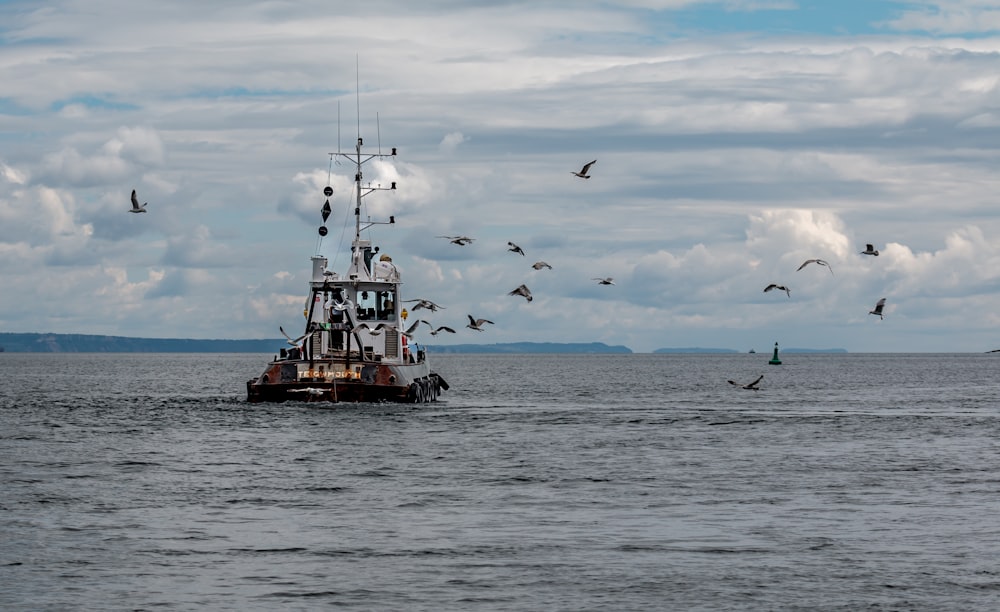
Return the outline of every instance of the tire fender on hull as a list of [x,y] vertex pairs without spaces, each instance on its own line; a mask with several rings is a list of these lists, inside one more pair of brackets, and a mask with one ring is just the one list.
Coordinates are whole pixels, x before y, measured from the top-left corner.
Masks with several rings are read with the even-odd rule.
[[429,378],[422,378],[414,381],[409,387],[408,396],[409,400],[414,403],[427,403],[436,401],[438,394],[437,382]]

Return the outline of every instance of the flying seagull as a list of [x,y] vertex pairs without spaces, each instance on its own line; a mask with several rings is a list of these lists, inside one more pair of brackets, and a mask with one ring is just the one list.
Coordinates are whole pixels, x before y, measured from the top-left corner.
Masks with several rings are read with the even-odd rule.
[[337,296],[333,296],[324,305],[324,307],[341,312],[353,307],[353,302],[349,299],[339,300]]
[[147,212],[145,208],[148,203],[144,202],[141,206],[139,205],[137,195],[135,190],[133,188],[131,195],[131,202],[132,208],[128,211],[134,213],[143,213]]
[[612,277],[598,278],[595,277],[591,280],[596,280],[601,285],[615,285]]
[[525,284],[521,284],[516,288],[508,293],[508,295],[518,295],[522,296],[529,302],[531,302],[533,298],[529,289]]
[[883,309],[887,298],[880,298],[876,304],[874,310],[868,312],[870,313],[868,314],[877,315],[881,318],[879,319],[884,319],[883,313]]
[[383,329],[387,329],[396,330],[395,326],[383,323],[380,323],[373,327],[370,326],[366,323],[361,323],[353,328],[354,331],[359,331],[363,330],[366,331],[373,336],[381,334]]
[[283,327],[279,326],[279,329],[283,336],[287,339],[287,343],[292,346],[298,346],[301,341],[305,338],[311,334],[307,333],[299,337],[300,338],[293,339],[286,333]]
[[790,289],[785,286],[773,283],[768,285],[768,286],[764,288],[763,292],[768,292],[772,290],[772,289],[776,289],[785,291],[787,296],[790,297]]
[[508,241],[509,248],[508,250],[513,252],[518,253],[524,256],[525,254],[521,247],[512,242]]
[[870,255],[877,256],[879,255],[879,251],[875,249],[872,244],[866,244],[866,249],[860,253],[864,255]]
[[729,384],[742,387],[742,389],[753,390],[757,391],[759,389],[758,385],[764,376],[762,374],[759,378],[752,382],[745,384],[741,384],[732,380],[728,380]]
[[830,271],[833,275],[832,267],[830,267],[829,263],[824,260],[820,259],[808,259],[797,268],[797,272],[802,269],[811,263],[815,263],[822,266],[826,266]]
[[413,302],[418,302],[413,308],[413,310],[417,310],[423,308],[427,309],[435,313],[439,309],[444,309],[444,307],[440,306],[429,300],[421,299],[412,299],[410,300],[403,300],[404,303]]
[[[454,329],[450,327],[446,326],[440,326],[430,332],[431,335],[437,335],[439,332],[444,331],[450,333],[456,333]],[[429,325],[431,323],[424,321]]]
[[475,330],[479,331],[483,331],[481,326],[486,323],[493,324],[492,321],[480,318],[481,319],[474,319],[472,315],[468,315],[469,323],[466,327]]
[[552,266],[547,263],[543,261],[536,261],[532,266],[533,269],[537,270],[544,269],[542,268],[552,269]]
[[596,163],[597,160],[594,160],[586,164],[585,164],[579,172],[570,172],[578,177],[586,179],[590,178],[588,172],[591,166]]
[[426,323],[429,327],[430,325],[428,322],[418,319],[401,333],[405,336],[411,339],[413,334],[416,330],[420,323]]
[[439,238],[444,238],[450,240],[451,243],[456,244],[462,246],[472,243],[475,239],[464,236],[436,236]]

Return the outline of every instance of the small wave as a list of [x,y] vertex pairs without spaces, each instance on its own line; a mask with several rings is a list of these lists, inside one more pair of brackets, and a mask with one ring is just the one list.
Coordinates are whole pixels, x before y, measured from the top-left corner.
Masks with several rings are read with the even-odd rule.
[[344,594],[336,591],[301,591],[297,592],[287,591],[280,591],[276,592],[258,596],[264,598],[311,598],[322,597],[341,596]]
[[621,552],[685,553],[717,555],[740,554],[762,554],[773,553],[775,550],[753,546],[728,546],[694,545],[689,546],[677,545],[637,544],[626,544],[618,547]]
[[300,547],[290,547],[288,548],[231,548],[226,551],[230,553],[243,554],[286,554],[306,552],[308,549]]

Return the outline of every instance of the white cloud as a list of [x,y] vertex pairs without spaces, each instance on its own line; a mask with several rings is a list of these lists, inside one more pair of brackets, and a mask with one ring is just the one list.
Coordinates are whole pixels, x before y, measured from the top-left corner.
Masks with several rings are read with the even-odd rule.
[[140,165],[154,167],[162,165],[165,159],[164,146],[160,137],[156,130],[146,127],[121,127],[118,131],[116,137],[106,143],[103,148],[106,152],[131,160]]
[[0,161],[0,176],[9,183],[17,185],[24,185],[28,179],[27,173],[12,167]]
[[26,189],[18,189],[0,196],[0,241],[11,243],[21,242],[41,246],[57,242],[78,234],[86,235],[91,230],[86,226],[78,225],[74,219],[76,204],[72,193],[46,187],[31,187]]
[[466,137],[460,132],[451,132],[442,139],[440,145],[441,150],[448,153],[453,153],[460,144],[466,141]]
[[88,187],[120,182],[145,169],[159,166],[164,163],[164,147],[157,131],[142,127],[136,128],[123,127],[118,129],[116,135],[103,143],[97,150],[89,154],[81,154],[75,147],[65,146],[59,151],[45,155],[39,173],[39,180],[60,184]]
[[902,10],[897,18],[887,21],[884,25],[890,28],[903,31],[923,31],[939,34],[963,34],[979,32],[995,32],[1000,30],[1000,8],[994,0],[935,0],[931,2],[925,0],[912,3],[917,7]]

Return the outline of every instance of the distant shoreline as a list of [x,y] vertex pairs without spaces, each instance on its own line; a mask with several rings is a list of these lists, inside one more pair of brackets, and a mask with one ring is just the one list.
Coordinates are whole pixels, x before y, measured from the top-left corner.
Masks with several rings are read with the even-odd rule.
[[286,345],[285,339],[255,339],[245,340],[211,339],[204,340],[187,339],[138,338],[115,336],[79,334],[33,333],[0,333],[0,352],[15,353],[277,353],[280,348]]
[[[143,338],[101,335],[44,333],[18,333],[0,332],[0,352],[17,353],[276,353],[288,344],[285,339],[189,339]],[[600,342],[578,343],[516,342],[510,343],[441,345],[423,344],[430,352],[443,355],[450,354],[635,354],[630,348],[622,345],[608,345]],[[747,354],[743,351],[724,348],[685,347],[681,348],[660,348],[646,354]],[[823,349],[787,348],[779,351],[786,354],[803,353],[824,353],[845,354],[847,350],[840,348]]]

